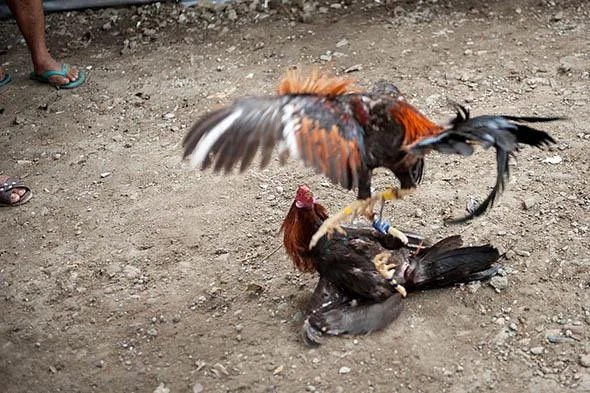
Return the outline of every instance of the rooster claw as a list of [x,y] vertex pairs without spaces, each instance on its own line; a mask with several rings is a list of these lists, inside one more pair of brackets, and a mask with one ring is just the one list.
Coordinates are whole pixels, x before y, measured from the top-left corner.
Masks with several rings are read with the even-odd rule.
[[312,237],[309,246],[310,251],[324,235],[332,236],[335,231],[345,236],[347,232],[339,225],[351,216],[353,219],[361,215],[373,218],[373,211],[374,201],[370,198],[364,200],[358,200],[352,203],[337,214],[330,217],[325,220],[320,227]]
[[395,272],[396,265],[392,263],[393,264],[388,264],[389,258],[391,257],[391,253],[387,252],[383,252],[374,256],[373,262],[378,273],[382,276],[394,287],[396,291],[400,293],[402,297],[407,297],[407,292],[405,288],[395,280],[394,276]]

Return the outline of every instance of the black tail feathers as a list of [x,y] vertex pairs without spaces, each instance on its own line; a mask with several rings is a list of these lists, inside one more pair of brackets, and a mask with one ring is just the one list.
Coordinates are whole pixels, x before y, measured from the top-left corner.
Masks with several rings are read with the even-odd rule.
[[451,248],[456,243],[448,242],[451,238],[447,238],[420,253],[411,259],[410,265],[404,272],[400,272],[403,276],[404,286],[409,290],[415,290],[447,286],[476,279],[484,279],[492,276],[498,271],[494,264],[500,257],[498,250],[490,245],[470,247]]
[[470,155],[473,151],[473,145],[478,144],[485,148],[494,147],[496,151],[497,171],[496,182],[491,192],[478,207],[462,218],[447,220],[447,223],[460,223],[478,216],[493,207],[494,203],[505,188],[505,183],[509,178],[509,163],[510,157],[519,151],[520,145],[527,145],[541,148],[557,142],[546,132],[521,123],[539,123],[550,122],[565,119],[561,117],[535,117],[500,115],[495,116],[485,115],[471,118],[468,110],[461,105],[457,105],[457,113],[455,118],[450,121],[450,127],[439,135],[422,139],[410,147],[409,151],[419,155],[433,149],[446,154]]

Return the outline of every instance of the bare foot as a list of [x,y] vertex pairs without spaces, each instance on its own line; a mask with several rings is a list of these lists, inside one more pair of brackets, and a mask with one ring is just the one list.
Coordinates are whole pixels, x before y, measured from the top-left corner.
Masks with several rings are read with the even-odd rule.
[[[10,199],[10,204],[14,204],[20,201],[21,197],[23,197],[26,192],[25,188],[18,187],[11,190]],[[0,175],[0,189],[2,184],[6,182],[10,177],[11,176],[4,175]]]

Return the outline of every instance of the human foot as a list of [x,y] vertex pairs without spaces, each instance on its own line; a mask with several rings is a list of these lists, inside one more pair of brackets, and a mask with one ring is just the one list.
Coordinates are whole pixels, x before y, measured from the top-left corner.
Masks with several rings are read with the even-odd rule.
[[6,72],[3,67],[0,67],[0,86],[6,85],[7,84],[11,81],[11,77],[10,74],[6,73]]
[[59,88],[72,88],[81,85],[85,79],[85,74],[76,67],[65,64],[62,64],[52,59],[43,63],[35,64],[35,71],[31,74],[31,78],[38,81],[46,83]]
[[32,196],[32,191],[21,181],[12,177],[4,175],[0,175],[0,207],[5,206],[16,206],[27,202]]

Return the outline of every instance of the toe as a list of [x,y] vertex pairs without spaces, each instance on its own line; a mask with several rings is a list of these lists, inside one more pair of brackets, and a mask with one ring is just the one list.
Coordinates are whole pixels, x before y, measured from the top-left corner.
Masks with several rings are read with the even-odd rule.
[[10,203],[12,204],[16,203],[20,200],[21,196],[22,195],[19,195],[18,191],[13,191],[10,196]]
[[26,193],[26,189],[22,188],[18,188],[13,191],[13,194],[18,194],[16,195],[20,198],[19,199]]
[[79,74],[79,70],[75,67],[71,67],[68,71],[67,75],[70,81],[74,81],[78,79]]
[[67,84],[71,81],[69,79],[60,75],[53,75],[48,78],[49,83],[53,85],[57,85],[58,86]]

